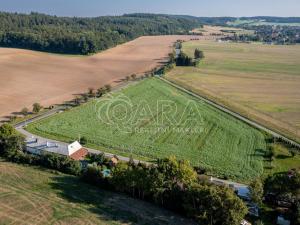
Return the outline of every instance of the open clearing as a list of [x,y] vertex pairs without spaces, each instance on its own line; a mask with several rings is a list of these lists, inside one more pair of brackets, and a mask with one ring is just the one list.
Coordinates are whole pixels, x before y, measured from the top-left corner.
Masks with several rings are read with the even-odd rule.
[[0,48],[0,81],[1,85],[0,92],[0,119],[14,112],[20,112],[23,107],[31,108],[33,102],[38,102],[46,106],[63,102],[74,98],[74,94],[80,94],[87,91],[87,88],[91,87],[98,88],[109,83],[113,85],[126,76],[134,73],[138,74],[149,71],[167,59],[165,58],[171,50],[172,44],[178,39],[189,40],[193,36],[178,36],[166,36],[142,37],[98,54],[88,57],[51,54],[19,49]]
[[168,73],[166,77],[187,88],[216,101],[246,116],[270,127],[299,141],[300,139],[300,46],[273,46],[258,44],[226,43],[220,43],[213,41],[194,41],[184,43],[183,50],[192,56],[195,47],[204,51],[205,58],[197,68],[193,67],[178,67]]
[[123,195],[108,192],[81,182],[79,178],[62,174],[39,168],[30,167],[0,161],[0,224],[22,224],[26,225],[39,224],[120,224],[194,224],[166,210],[154,206],[148,203],[132,199]]
[[196,166],[202,166],[215,175],[222,176],[227,176],[241,180],[246,180],[260,175],[263,171],[263,156],[266,146],[263,133],[203,102],[184,93],[156,78],[150,78],[105,98],[93,101],[64,113],[59,114],[29,125],[27,130],[36,134],[58,140],[70,141],[83,136],[87,138],[90,147],[97,148],[105,147],[118,154],[127,156],[131,154],[149,159],[161,158],[174,155],[181,159],[186,159]]

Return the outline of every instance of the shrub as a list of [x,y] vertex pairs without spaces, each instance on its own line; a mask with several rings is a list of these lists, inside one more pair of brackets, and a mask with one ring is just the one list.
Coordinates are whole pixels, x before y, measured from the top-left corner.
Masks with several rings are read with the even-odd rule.
[[204,58],[204,54],[203,51],[199,50],[200,49],[195,49],[194,56],[195,59],[203,59]]
[[80,144],[82,145],[86,145],[87,143],[87,138],[83,136],[83,137],[80,138]]
[[132,74],[131,77],[132,80],[135,80],[137,76],[136,74]]
[[102,88],[98,88],[97,91],[96,95],[97,97],[101,97],[105,94],[105,90],[104,87],[100,87]]
[[187,215],[193,218],[200,224],[211,224],[234,225],[239,225],[241,221],[244,217],[247,212],[247,209],[243,202],[238,198],[235,195],[232,191],[228,189],[223,187],[213,186],[199,185],[197,184],[190,187],[184,194],[184,209]]
[[88,96],[91,98],[96,96],[96,94],[94,88],[89,88],[88,91]]
[[40,112],[43,107],[38,103],[34,103],[33,106],[33,112],[36,113]]
[[56,154],[47,153],[41,155],[40,158],[41,165],[51,169],[55,169],[61,172],[62,172],[74,175],[79,175],[81,171],[81,167],[80,162],[73,160],[67,157],[58,155]]
[[21,111],[22,115],[27,116],[29,112],[29,109],[26,107],[24,107]]
[[106,91],[106,92],[110,92],[111,90],[111,85],[108,84],[104,86]]

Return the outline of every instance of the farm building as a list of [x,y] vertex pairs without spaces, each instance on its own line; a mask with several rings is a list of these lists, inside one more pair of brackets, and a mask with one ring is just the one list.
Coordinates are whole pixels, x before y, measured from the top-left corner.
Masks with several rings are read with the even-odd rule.
[[40,155],[44,153],[51,153],[63,155],[71,158],[74,160],[80,160],[84,159],[88,152],[85,148],[82,147],[78,141],[76,141],[68,145],[67,144],[51,142],[42,140],[40,140],[37,138],[31,137],[33,138],[27,138],[26,141],[26,150],[31,153],[33,154]]

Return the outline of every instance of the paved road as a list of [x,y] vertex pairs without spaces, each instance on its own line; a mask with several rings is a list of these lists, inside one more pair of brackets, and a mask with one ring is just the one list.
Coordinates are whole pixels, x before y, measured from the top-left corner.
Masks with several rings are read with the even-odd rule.
[[25,126],[30,123],[34,122],[38,120],[40,120],[44,118],[46,118],[55,114],[66,109],[66,108],[67,107],[59,106],[55,108],[45,112],[41,114],[31,118],[25,121],[23,121],[14,125],[15,129],[16,128],[20,127]]
[[182,91],[205,102],[226,113],[229,114],[238,119],[245,122],[250,125],[266,132],[272,135],[277,138],[280,138],[285,141],[291,143],[291,144],[300,148],[300,144],[266,127],[243,116],[217,103],[192,92],[178,85],[173,82],[168,80],[161,77],[159,77],[161,80]]

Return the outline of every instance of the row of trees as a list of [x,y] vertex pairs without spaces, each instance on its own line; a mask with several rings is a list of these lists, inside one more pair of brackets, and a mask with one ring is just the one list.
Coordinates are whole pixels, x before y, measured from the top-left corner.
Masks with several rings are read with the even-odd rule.
[[99,88],[96,90],[93,88],[88,88],[88,92],[76,97],[73,101],[73,103],[76,105],[74,106],[79,106],[81,103],[86,102],[90,99],[88,98],[99,98],[103,96],[105,94],[110,92],[112,88],[111,85],[108,84],[104,86]]
[[[43,106],[42,105],[38,103],[34,103],[32,107],[32,112],[35,113],[39,113],[43,108]],[[25,107],[21,110],[21,114],[25,116],[27,116],[30,112],[30,110],[26,107]]]
[[190,18],[182,18],[172,17],[165,15],[151,15],[145,14],[135,15],[113,16],[90,18],[60,17],[44,15],[45,14],[32,13],[28,15],[12,13],[2,13],[0,15],[0,46],[23,48],[42,51],[72,54],[88,54],[107,49],[116,45],[144,35],[156,35],[185,34],[190,30],[200,25],[200,21]]
[[[36,114],[40,112],[43,108],[43,106],[42,105],[38,103],[34,103],[32,106],[32,112],[26,107],[23,108],[20,112],[21,115],[26,116],[32,113]],[[9,116],[10,122],[15,122],[17,118],[19,118],[16,114]]]
[[91,165],[83,172],[82,179],[95,185],[127,194],[133,197],[153,202],[166,208],[184,215],[193,218],[200,224],[211,224],[238,225],[244,217],[247,212],[245,205],[234,193],[231,189],[220,186],[216,186],[206,182],[198,180],[197,174],[186,160],[179,161],[174,157],[169,158],[158,160],[156,164],[151,166],[147,166],[142,164],[137,165],[132,162],[126,163],[119,163],[113,168],[109,168],[113,171],[109,177],[103,175],[102,170],[108,166],[100,163]]

